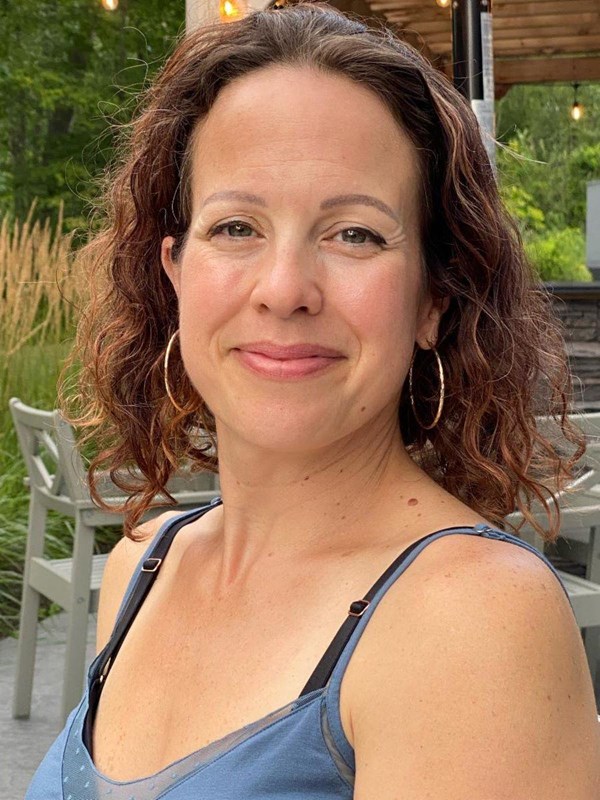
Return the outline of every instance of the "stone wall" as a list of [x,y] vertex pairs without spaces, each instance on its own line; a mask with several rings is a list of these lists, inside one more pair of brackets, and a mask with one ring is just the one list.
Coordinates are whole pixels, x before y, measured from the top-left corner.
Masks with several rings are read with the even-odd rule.
[[583,407],[600,409],[600,281],[586,284],[546,284],[553,297],[556,310],[565,327],[565,336],[572,370],[575,377],[575,386],[577,403]]

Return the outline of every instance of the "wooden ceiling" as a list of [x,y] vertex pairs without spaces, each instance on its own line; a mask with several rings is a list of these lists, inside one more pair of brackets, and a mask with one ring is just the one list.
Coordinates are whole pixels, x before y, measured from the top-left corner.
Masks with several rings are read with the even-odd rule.
[[[511,85],[525,83],[600,81],[600,0],[493,0],[494,73],[498,96],[502,95]],[[434,0],[369,0],[369,8],[378,16],[384,16],[400,33],[447,73],[451,75],[451,8],[440,8]]]

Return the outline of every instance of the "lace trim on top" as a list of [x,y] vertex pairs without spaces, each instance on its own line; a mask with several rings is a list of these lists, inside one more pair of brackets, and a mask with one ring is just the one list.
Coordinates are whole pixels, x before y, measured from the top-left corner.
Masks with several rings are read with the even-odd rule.
[[105,797],[114,800],[155,800],[165,791],[218,758],[230,752],[239,745],[279,721],[290,716],[319,698],[325,692],[324,687],[295,700],[238,730],[234,731],[222,738],[169,765],[155,774],[132,781],[115,781],[102,774],[97,770],[83,741],[83,727],[88,708],[87,693],[82,702],[69,730],[64,752],[62,778],[64,800],[100,800]]

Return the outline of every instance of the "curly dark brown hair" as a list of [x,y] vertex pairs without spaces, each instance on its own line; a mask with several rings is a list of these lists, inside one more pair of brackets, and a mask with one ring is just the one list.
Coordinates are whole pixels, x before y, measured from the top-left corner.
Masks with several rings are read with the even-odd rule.
[[[181,248],[190,224],[190,155],[195,127],[210,110],[220,90],[240,76],[274,64],[306,66],[341,75],[370,88],[383,102],[417,148],[422,182],[420,217],[421,240],[429,287],[434,296],[451,298],[441,321],[437,348],[444,364],[446,393],[441,420],[431,431],[420,427],[412,413],[406,380],[399,407],[399,429],[410,454],[445,489],[490,520],[501,525],[506,514],[518,509],[547,542],[558,538],[560,512],[553,495],[565,485],[585,447],[583,433],[566,417],[572,402],[572,385],[561,327],[553,312],[551,299],[527,263],[517,229],[503,207],[475,117],[469,105],[440,72],[385,25],[348,16],[323,3],[299,3],[280,10],[257,11],[230,24],[211,24],[191,33],[181,41],[146,95],[122,145],[123,157],[111,174],[105,197],[106,226],[83,251],[93,291],[80,325],[73,360],[81,364],[77,393],[69,397],[66,382],[60,392],[67,417],[100,445],[89,472],[92,495],[101,506],[95,471],[103,467],[130,497],[125,506],[127,535],[158,494],[164,495],[168,478],[185,463],[196,469],[218,470],[214,418],[187,378],[176,349],[168,371],[184,411],[176,411],[165,392],[163,362],[168,341],[178,326],[178,302],[160,261],[162,238],[171,234]],[[430,351],[421,351],[412,371],[422,420],[434,419],[439,389],[438,369]],[[557,422],[558,437],[548,438],[536,424],[536,415],[547,415]],[[549,528],[543,529],[531,515],[532,502],[544,504]]]

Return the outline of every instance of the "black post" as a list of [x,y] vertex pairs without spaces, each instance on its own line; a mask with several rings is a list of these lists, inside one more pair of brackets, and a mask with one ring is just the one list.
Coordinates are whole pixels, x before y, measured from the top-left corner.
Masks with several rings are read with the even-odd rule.
[[453,59],[453,79],[455,87],[469,100],[484,100],[484,92],[482,46],[480,8],[480,0],[453,0],[452,7]]

